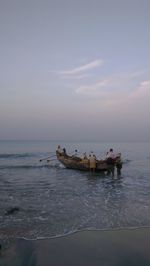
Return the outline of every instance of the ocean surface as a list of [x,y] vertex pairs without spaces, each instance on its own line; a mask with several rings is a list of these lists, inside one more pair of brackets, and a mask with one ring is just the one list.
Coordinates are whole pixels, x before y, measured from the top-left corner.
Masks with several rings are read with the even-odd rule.
[[[122,229],[146,227],[150,227],[150,143],[125,143],[75,142],[33,141],[0,141],[0,239],[9,238],[23,237],[27,239],[35,239],[60,236],[87,229],[98,229],[102,230],[113,229]],[[109,148],[113,148],[116,153],[122,152],[123,164],[122,173],[120,177],[113,177],[98,173],[93,174],[85,172],[67,169],[56,160],[55,153],[58,144],[66,148],[67,152],[71,155],[76,148],[80,153],[93,151],[98,158],[104,158]],[[11,214],[8,212],[13,208],[17,208],[17,211]],[[50,157],[48,162],[45,158]]]

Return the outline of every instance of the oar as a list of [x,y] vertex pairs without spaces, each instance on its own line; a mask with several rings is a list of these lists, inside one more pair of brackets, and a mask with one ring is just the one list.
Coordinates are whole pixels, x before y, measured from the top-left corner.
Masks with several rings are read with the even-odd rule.
[[39,160],[40,162],[44,160],[47,160],[48,158],[52,158],[56,157],[56,155],[53,155],[49,156],[45,158],[43,158]]
[[47,160],[47,162],[56,161],[58,159],[55,158],[51,158],[53,159]]
[[46,160],[52,156],[48,156],[48,157],[40,159],[39,161],[42,162],[44,160]]

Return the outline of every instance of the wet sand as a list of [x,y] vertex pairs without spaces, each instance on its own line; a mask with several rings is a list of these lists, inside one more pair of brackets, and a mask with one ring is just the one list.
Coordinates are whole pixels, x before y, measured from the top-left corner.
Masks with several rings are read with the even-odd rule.
[[67,236],[47,239],[35,240],[31,240],[17,239],[12,241],[7,248],[2,246],[2,250],[0,252],[0,266],[71,266],[150,266],[150,228],[142,228],[140,229],[124,230],[102,231],[84,231],[75,233]]

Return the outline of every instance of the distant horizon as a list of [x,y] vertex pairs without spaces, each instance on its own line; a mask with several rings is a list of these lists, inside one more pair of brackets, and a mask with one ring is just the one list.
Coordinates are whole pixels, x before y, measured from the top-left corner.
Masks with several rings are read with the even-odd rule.
[[19,142],[55,142],[59,143],[60,142],[80,142],[84,143],[88,142],[99,143],[97,142],[102,143],[150,143],[150,142],[148,139],[147,141],[145,140],[141,141],[143,140],[128,140],[118,141],[114,140],[116,141],[111,140],[107,141],[108,140],[81,140],[83,139],[79,140],[75,139],[69,140],[60,140],[62,139],[57,140],[47,139],[48,140],[44,139],[0,139],[0,142],[8,142],[6,141],[11,142],[16,142],[14,141]]

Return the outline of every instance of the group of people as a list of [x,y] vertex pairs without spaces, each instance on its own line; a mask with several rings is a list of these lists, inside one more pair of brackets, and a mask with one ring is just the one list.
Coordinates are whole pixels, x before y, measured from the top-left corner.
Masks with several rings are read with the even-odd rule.
[[[116,166],[117,172],[118,177],[120,174],[121,176],[122,161],[121,157],[121,153],[115,154],[112,148],[107,152],[105,160],[107,164],[107,172],[108,176],[110,173],[113,177],[114,176],[115,168]],[[86,159],[88,159],[89,163],[90,170],[91,172],[95,172],[96,167],[96,163],[97,159],[94,153],[92,151],[87,158],[87,156],[85,152],[83,158]]]
[[[112,148],[107,152],[105,160],[107,164],[107,175],[109,175],[111,174],[113,177],[115,172],[115,166],[117,170],[117,175],[119,176],[121,175],[122,161],[121,157],[121,153],[115,154]],[[89,157],[87,158],[89,161],[89,163],[90,171],[95,172],[96,166],[96,161],[97,159],[94,153],[92,151],[89,155]]]
[[[121,175],[122,161],[121,157],[121,153],[115,154],[112,148],[107,152],[106,157],[104,161],[107,163],[107,174],[110,175],[114,176],[115,168],[117,169],[117,174],[118,176]],[[88,161],[90,170],[91,172],[95,172],[96,168],[97,159],[95,154],[91,151],[89,155],[87,156],[86,152],[83,154],[82,159],[79,155],[77,150],[75,150],[72,156],[74,159],[78,160],[82,160],[86,162]],[[65,148],[62,149],[59,144],[56,151],[61,155],[68,157],[67,153]]]
[[57,153],[58,151],[59,155],[66,155],[67,157],[66,149],[65,148],[61,148],[61,146],[59,144],[56,151]]

